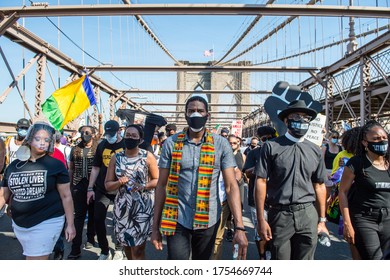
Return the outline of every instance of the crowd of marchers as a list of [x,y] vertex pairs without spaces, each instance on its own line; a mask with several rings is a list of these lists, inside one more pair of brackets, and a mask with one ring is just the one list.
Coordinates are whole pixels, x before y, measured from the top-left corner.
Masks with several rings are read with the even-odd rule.
[[[211,118],[207,101],[199,96],[191,96],[185,106],[186,126],[180,130],[172,123],[156,130],[152,143],[145,143],[145,128],[139,124],[121,124],[116,120],[110,120],[103,124],[100,116],[98,127],[83,124],[73,136],[58,132],[47,122],[31,122],[21,118],[17,123],[15,135],[0,140],[0,168],[2,172],[2,184],[0,188],[0,210],[11,217],[13,231],[21,245],[26,259],[82,259],[82,251],[96,247],[100,248],[99,260],[120,259],[136,260],[145,259],[146,242],[151,242],[156,250],[163,250],[163,237],[167,248],[167,259],[172,260],[216,260],[221,259],[223,242],[231,242],[236,259],[246,260],[249,237],[255,241],[259,259],[286,260],[312,260],[319,240],[329,235],[327,223],[336,221],[342,226],[344,239],[349,243],[353,259],[388,259],[390,254],[390,153],[388,145],[388,133],[380,123],[372,120],[361,127],[355,127],[341,133],[335,130],[324,133],[323,145],[319,147],[304,137],[318,113],[300,100],[295,100],[277,115],[288,131],[280,136],[272,126],[261,126],[243,149],[242,139],[225,128],[217,132],[207,129],[207,121]],[[247,236],[242,216],[244,201],[250,206],[251,217],[255,228],[255,236]],[[116,248],[110,248],[107,238],[107,210],[113,203],[113,222]],[[64,242],[71,242],[71,252],[64,257]],[[83,245],[83,230],[86,222],[86,241]]]

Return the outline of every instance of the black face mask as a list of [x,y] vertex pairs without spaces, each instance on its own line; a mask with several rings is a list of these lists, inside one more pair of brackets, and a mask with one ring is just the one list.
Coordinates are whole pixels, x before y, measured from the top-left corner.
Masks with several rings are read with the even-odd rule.
[[384,141],[375,142],[371,142],[367,141],[368,144],[367,147],[370,151],[380,156],[383,156],[387,154],[388,148],[388,140],[382,140]]
[[205,125],[207,121],[207,116],[202,116],[198,113],[193,113],[190,117],[186,116],[186,120],[190,128],[192,128],[194,132],[199,132],[195,130],[199,130],[200,131]]
[[257,146],[258,145],[250,145],[252,149],[255,149]]
[[290,132],[294,137],[299,138],[303,137],[307,132],[309,128],[309,122],[307,122],[303,120],[295,121],[291,119],[288,119],[287,122],[287,126],[290,131]]
[[125,147],[130,150],[138,146],[139,145],[141,140],[139,139],[125,138]]
[[81,136],[83,142],[86,143],[90,142],[91,138],[92,140],[92,135],[88,135],[84,134]]

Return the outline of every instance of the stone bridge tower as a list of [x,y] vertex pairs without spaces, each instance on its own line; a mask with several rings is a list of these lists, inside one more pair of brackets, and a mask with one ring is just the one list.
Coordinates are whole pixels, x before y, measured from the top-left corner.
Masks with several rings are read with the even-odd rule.
[[[235,112],[246,111],[250,112],[250,107],[246,106],[240,106],[240,104],[250,103],[250,94],[233,93],[234,91],[241,90],[250,90],[250,72],[211,72],[207,71],[193,72],[189,72],[182,71],[177,73],[177,89],[195,92],[205,90],[226,90],[226,94],[234,94],[234,100],[232,104],[236,108]],[[227,102],[222,102],[223,94],[206,94],[208,102],[212,104],[223,103]],[[190,94],[177,93],[177,104],[183,104],[194,94],[188,93]],[[210,106],[209,110],[215,113],[212,113],[211,117],[223,117],[227,114],[216,114],[220,109],[222,107],[214,106]],[[182,65],[193,66],[211,66],[213,62],[203,63],[191,63],[187,61],[181,61]],[[230,63],[225,66],[237,66],[250,65],[248,61],[243,61],[236,63]],[[176,105],[176,112],[184,112],[184,105]],[[184,114],[182,113],[176,113],[176,120],[183,120]],[[241,114],[236,116],[241,117]]]

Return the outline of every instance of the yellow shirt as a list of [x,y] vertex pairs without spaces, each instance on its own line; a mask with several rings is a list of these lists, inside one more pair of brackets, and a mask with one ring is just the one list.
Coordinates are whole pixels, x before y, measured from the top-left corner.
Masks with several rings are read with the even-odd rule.
[[355,154],[350,153],[345,150],[344,150],[340,152],[336,155],[336,156],[333,162],[332,174],[334,174],[340,166],[339,163],[340,159],[345,157],[349,159],[350,158]]

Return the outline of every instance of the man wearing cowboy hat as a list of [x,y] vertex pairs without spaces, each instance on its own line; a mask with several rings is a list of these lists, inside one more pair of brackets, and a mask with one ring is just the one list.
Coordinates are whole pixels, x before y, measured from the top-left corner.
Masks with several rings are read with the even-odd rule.
[[[290,103],[287,108],[278,114],[279,119],[284,122],[288,130],[286,134],[264,144],[261,150],[260,158],[255,170],[257,176],[255,194],[259,234],[263,240],[270,241],[272,259],[313,259],[317,241],[317,236],[320,231],[329,234],[325,224],[326,189],[324,183],[326,171],[321,151],[317,146],[303,137],[309,129],[310,121],[316,118],[317,112],[307,106],[303,100],[295,100]],[[267,222],[264,216],[264,206],[266,194],[269,207]],[[318,213],[315,205],[317,201]]]

